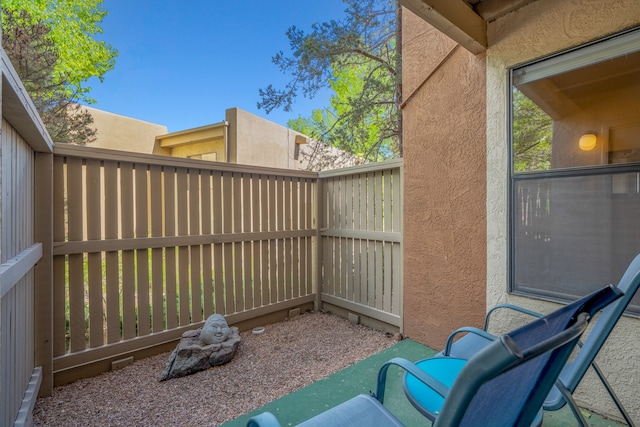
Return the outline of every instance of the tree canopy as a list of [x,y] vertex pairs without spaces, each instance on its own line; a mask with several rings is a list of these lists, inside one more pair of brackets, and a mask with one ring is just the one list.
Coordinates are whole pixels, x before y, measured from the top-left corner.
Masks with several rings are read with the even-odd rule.
[[2,0],[2,34],[3,46],[25,86],[54,141],[81,143],[91,142],[96,133],[90,126],[92,119],[89,113],[80,109],[77,102],[94,103],[89,94],[90,88],[84,84],[91,77],[102,79],[105,73],[114,68],[117,51],[104,42],[96,40],[95,36],[102,32],[100,24],[107,12],[101,6],[102,0]]
[[277,89],[270,85],[258,92],[262,100],[257,105],[268,113],[277,107],[290,112],[298,94],[311,99],[320,89],[329,88],[334,92],[328,107],[313,112],[310,118],[299,117],[287,123],[292,128],[343,150],[349,151],[364,159],[375,161],[400,156],[402,151],[400,103],[401,99],[400,42],[400,8],[394,0],[344,0],[347,6],[344,20],[313,24],[311,33],[307,34],[294,26],[286,32],[290,42],[292,57],[287,57],[282,51],[273,57],[273,62],[286,74],[291,75],[291,79],[284,89]]

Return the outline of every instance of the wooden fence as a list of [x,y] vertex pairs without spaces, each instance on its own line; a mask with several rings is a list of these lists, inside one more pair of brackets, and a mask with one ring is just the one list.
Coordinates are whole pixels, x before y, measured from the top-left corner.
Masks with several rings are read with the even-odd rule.
[[96,360],[123,357],[132,350],[174,341],[186,330],[197,328],[212,312],[224,314],[231,323],[314,300],[312,240],[316,234],[313,211],[317,174],[249,167],[58,145],[55,150],[54,166],[53,247],[54,304],[53,331],[54,373],[60,374]]
[[322,301],[336,305],[356,314],[362,314],[398,327],[402,327],[402,160],[366,165],[320,173],[321,196],[320,211],[321,251],[323,255],[322,270]]
[[[0,273],[0,397],[0,425],[12,425],[19,419],[23,424],[28,416],[28,412],[20,409],[26,396],[25,390],[35,387],[36,393],[39,379],[39,372],[34,370],[34,282],[33,267],[42,254],[42,246],[34,243],[33,220],[33,180],[34,156],[32,148],[19,136],[7,121],[3,119],[1,144],[2,162],[1,166],[2,206],[0,215],[2,242],[0,249],[1,258]],[[32,376],[35,383],[30,387]]]
[[34,194],[40,189],[39,154],[50,155],[53,145],[37,116],[33,103],[26,97],[24,89],[4,51],[0,51],[0,71],[2,83],[1,105],[2,117],[0,136],[0,426],[29,426],[32,422],[31,413],[36,400],[43,375],[41,367],[37,366],[37,331],[35,327],[38,311],[35,302],[37,275],[35,266],[43,256],[43,246],[39,241],[39,226],[35,218],[35,212],[40,205]]
[[[137,350],[173,343],[184,331],[197,328],[211,313],[221,313],[233,324],[278,311],[315,303],[317,309],[324,302],[401,327],[401,173],[401,161],[351,168],[342,171],[322,174],[234,165],[57,145],[53,156],[53,375],[60,384],[88,374],[78,372],[96,361],[112,362],[124,359]],[[323,217],[321,231],[318,227],[318,216]],[[322,282],[322,292],[318,292],[318,281]]]

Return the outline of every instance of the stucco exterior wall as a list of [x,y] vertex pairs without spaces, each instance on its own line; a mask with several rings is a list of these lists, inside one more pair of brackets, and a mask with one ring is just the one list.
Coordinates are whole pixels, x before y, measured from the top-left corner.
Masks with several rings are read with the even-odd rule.
[[405,8],[403,14],[403,59],[404,193],[404,334],[411,338],[436,348],[441,348],[450,332],[459,326],[472,325],[481,326],[485,310],[486,240],[485,79],[485,61],[483,56],[473,56]]
[[88,107],[82,107],[90,112],[94,120],[93,126],[97,131],[97,140],[88,146],[92,147],[143,153],[154,153],[155,136],[166,134],[168,130],[166,126],[152,123]]
[[229,123],[230,162],[242,164],[291,169],[301,169],[299,159],[295,160],[295,138],[299,133],[280,125],[245,111],[237,108],[226,109],[226,118]]
[[[572,1],[538,0],[489,24],[488,28],[489,46],[486,57],[487,113],[487,229],[487,306],[505,302],[526,306],[546,313],[556,308],[554,304],[510,295],[506,292],[508,256],[507,239],[507,180],[508,174],[507,143],[507,71],[509,67],[539,58],[639,24],[640,20],[640,3],[636,0],[582,0]],[[640,319],[624,317],[619,323],[597,360],[634,420],[640,420],[640,400],[637,395],[640,378],[640,342],[637,338],[640,332]],[[617,411],[590,373],[580,386],[576,396],[579,403],[603,414],[617,415]]]

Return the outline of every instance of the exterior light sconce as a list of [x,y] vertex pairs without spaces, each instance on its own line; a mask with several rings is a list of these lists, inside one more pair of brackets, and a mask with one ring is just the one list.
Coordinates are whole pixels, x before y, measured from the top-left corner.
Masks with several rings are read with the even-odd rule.
[[579,138],[579,148],[584,151],[589,151],[595,148],[597,140],[597,137],[595,133],[589,132],[590,133],[586,133]]
[[302,144],[307,144],[308,142],[307,138],[301,135],[296,135],[295,138],[295,143],[299,145]]

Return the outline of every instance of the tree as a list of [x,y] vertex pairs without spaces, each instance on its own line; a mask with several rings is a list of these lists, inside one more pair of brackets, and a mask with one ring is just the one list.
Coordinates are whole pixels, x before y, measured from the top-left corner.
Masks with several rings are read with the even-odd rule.
[[291,74],[292,78],[284,89],[277,89],[270,85],[259,91],[261,100],[257,105],[268,113],[277,107],[290,112],[298,94],[311,98],[322,88],[331,88],[335,94],[331,99],[331,105],[322,110],[314,111],[311,118],[299,118],[288,123],[298,131],[372,161],[401,156],[402,152],[400,103],[401,99],[400,44],[400,6],[393,0],[344,0],[348,4],[345,20],[312,25],[312,32],[308,35],[293,26],[287,32],[293,57],[286,57],[281,51],[272,60],[285,74]]
[[514,169],[518,172],[549,170],[551,165],[551,150],[553,129],[552,120],[540,107],[518,90],[512,90],[513,103],[513,135]]
[[54,141],[59,142],[87,143],[95,139],[95,131],[90,126],[93,120],[89,113],[79,107],[78,102],[90,103],[95,102],[89,96],[90,88],[83,85],[91,77],[102,79],[104,74],[113,68],[117,52],[110,46],[93,38],[101,31],[100,24],[106,13],[100,6],[102,0],[57,0],[49,1],[37,0],[2,0],[2,38],[3,46],[25,86]]

